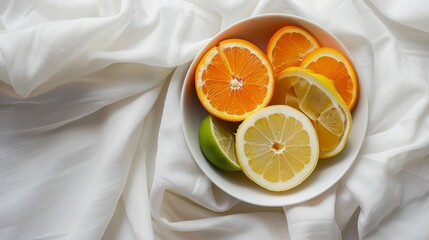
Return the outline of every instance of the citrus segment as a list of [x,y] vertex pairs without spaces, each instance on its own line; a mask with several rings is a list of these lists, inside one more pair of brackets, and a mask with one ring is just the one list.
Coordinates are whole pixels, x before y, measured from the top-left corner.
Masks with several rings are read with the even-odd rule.
[[319,42],[317,40],[311,33],[304,29],[300,27],[291,25],[292,26],[286,26],[280,29],[271,37],[267,46],[267,55],[273,66],[274,71],[276,76],[283,70],[289,67],[294,66],[299,66],[303,58],[309,53],[320,46]]
[[320,153],[320,158],[327,158],[335,155],[342,151],[346,144],[351,128],[352,122],[352,118],[349,110],[339,94],[336,91],[332,81],[322,75],[313,73],[309,70],[297,67],[291,67],[282,72],[277,78],[276,89],[272,100],[272,104],[285,104],[291,106],[300,110],[308,116],[311,120],[317,133],[319,141]]
[[244,40],[238,39],[229,39],[220,42],[218,45],[212,48],[205,54],[197,67],[195,75],[195,84],[198,98],[207,111],[219,118],[230,121],[242,121],[253,112],[266,106],[269,102],[272,96],[274,85],[274,77],[272,67],[269,61],[263,52],[253,44]]
[[234,134],[237,128],[236,124],[220,120],[209,114],[201,123],[199,131],[199,141],[201,149],[205,157],[215,166],[220,169],[230,171],[239,171],[240,167],[237,162],[235,148],[235,139]]
[[314,169],[317,164],[319,153],[318,139],[315,130],[310,121],[303,113],[291,107],[283,105],[270,106],[258,111],[250,116],[240,124],[236,134],[236,144],[237,158],[242,170],[252,181],[266,189],[273,191],[282,191],[290,189],[296,186],[306,179]]
[[350,110],[352,110],[357,102],[359,91],[358,79],[355,71],[351,63],[343,53],[336,49],[328,47],[323,47],[315,50],[308,54],[303,60],[300,66],[306,68],[313,70],[315,72],[323,75],[334,82],[335,88],[341,96]]

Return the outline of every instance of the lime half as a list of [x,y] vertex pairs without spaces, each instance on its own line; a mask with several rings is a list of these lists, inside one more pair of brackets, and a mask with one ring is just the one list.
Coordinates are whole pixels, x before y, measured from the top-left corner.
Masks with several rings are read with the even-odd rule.
[[234,134],[238,126],[236,123],[227,122],[219,119],[209,114],[202,122],[200,126],[199,133],[199,143],[202,151],[205,157],[215,166],[220,169],[230,171],[237,171],[241,170],[236,158],[235,145],[235,138]]

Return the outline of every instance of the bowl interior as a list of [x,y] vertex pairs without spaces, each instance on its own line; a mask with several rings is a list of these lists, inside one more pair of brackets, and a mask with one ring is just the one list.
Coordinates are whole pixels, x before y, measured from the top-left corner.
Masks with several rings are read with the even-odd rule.
[[[323,28],[308,20],[291,15],[279,14],[268,14],[249,18],[241,21],[218,33],[198,54],[188,69],[182,90],[181,107],[183,130],[189,149],[197,164],[213,183],[226,192],[236,198],[249,203],[262,206],[284,206],[306,201],[319,195],[336,183],[347,171],[351,166],[361,147],[367,126],[368,110],[367,96],[362,86],[358,103],[352,112],[353,124],[347,145],[340,154],[332,158],[319,160],[318,164],[314,172],[300,185],[290,190],[278,193],[269,191],[260,187],[247,178],[242,172],[225,172],[214,167],[204,157],[200,149],[198,139],[198,130],[201,122],[208,113],[201,105],[196,95],[194,80],[195,70],[203,54],[222,40],[230,38],[240,38],[252,42],[265,52],[266,46],[271,36],[280,28],[287,25],[295,25],[300,26],[308,30],[318,39],[322,46],[329,46],[340,50],[344,53],[353,61],[349,53],[336,37]],[[357,70],[358,77],[362,82],[358,69]]]

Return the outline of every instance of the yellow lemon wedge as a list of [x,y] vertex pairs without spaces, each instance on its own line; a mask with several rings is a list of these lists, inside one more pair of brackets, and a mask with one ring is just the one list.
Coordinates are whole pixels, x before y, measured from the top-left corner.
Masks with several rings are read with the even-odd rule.
[[318,137],[320,149],[320,158],[326,158],[334,156],[341,152],[345,147],[352,125],[352,116],[346,104],[333,85],[332,81],[322,75],[318,74],[306,69],[298,67],[291,67],[281,72],[276,79],[276,86],[272,101],[272,104],[286,104],[303,112],[312,122]]

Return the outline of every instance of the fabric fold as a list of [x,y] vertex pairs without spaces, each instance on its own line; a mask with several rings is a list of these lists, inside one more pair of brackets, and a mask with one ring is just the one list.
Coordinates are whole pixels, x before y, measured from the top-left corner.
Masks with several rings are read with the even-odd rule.
[[[162,0],[78,1],[68,2],[3,0],[0,4],[0,239],[101,239],[105,240],[174,239],[343,239],[349,229],[350,219],[355,218],[356,223],[352,222],[356,239],[368,240],[389,239],[429,239],[429,230],[426,226],[429,219],[429,52],[428,3],[424,1],[413,2],[357,0],[311,1],[277,0],[227,1]],[[180,114],[181,87],[190,62],[207,42],[221,30],[247,17],[264,13],[287,13],[315,21],[338,37],[349,50],[360,76],[360,86],[368,93],[369,101],[368,127],[362,148],[353,166],[335,186],[314,199],[293,206],[273,208],[250,205],[231,197],[211,182],[198,167],[188,149],[183,135]]]
[[333,186],[328,191],[317,197],[303,203],[290,206],[284,208],[285,214],[287,219],[290,236],[292,240],[311,239],[331,239],[333,240],[342,239],[341,232],[336,224],[335,213],[335,204],[336,190],[337,186]]

